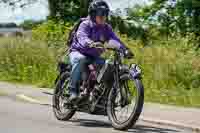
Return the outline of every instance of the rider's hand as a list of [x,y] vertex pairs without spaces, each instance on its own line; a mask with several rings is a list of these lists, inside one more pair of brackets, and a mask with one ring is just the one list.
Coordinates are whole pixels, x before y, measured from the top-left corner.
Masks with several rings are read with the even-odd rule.
[[102,42],[94,42],[90,44],[90,47],[99,48],[97,47],[102,47],[103,49],[104,45]]
[[121,45],[118,41],[111,39],[111,41],[110,39],[106,45],[107,48],[115,49],[119,50]]

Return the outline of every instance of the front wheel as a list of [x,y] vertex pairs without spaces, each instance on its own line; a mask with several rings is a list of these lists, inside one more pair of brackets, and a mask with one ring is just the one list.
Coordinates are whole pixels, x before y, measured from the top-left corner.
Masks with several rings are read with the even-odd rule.
[[53,110],[54,114],[58,120],[66,121],[72,118],[72,117],[75,113],[75,110],[73,109],[67,109],[65,106],[65,101],[66,103],[68,96],[69,98],[69,93],[68,88],[70,77],[70,73],[68,72],[66,72],[62,74],[58,80],[56,84],[55,91],[54,89],[53,102],[52,100],[53,104]]
[[120,83],[120,89],[115,89],[113,88],[110,92],[108,99],[107,108],[107,113],[112,125],[115,129],[122,130],[126,130],[130,128],[135,124],[139,117],[142,111],[143,106],[144,102],[144,89],[142,83],[140,79],[130,80],[131,79],[126,79]]

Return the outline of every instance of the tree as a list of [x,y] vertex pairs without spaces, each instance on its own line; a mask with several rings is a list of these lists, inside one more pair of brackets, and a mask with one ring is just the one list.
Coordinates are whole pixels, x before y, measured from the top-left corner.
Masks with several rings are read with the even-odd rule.
[[25,30],[30,30],[42,23],[44,21],[36,21],[30,20],[26,20],[21,24],[18,26],[22,28]]
[[16,28],[18,26],[14,23],[0,23],[0,28]]
[[[142,17],[145,19],[149,19],[157,17],[160,18],[156,20],[156,21],[163,24],[164,26],[169,25],[167,26],[174,25],[174,31],[179,32],[184,35],[188,32],[193,32],[197,34],[200,32],[200,1],[198,0],[153,0],[154,2],[152,5],[144,7],[142,10]],[[161,14],[158,13],[164,10],[166,11]]]
[[[48,0],[50,14],[49,15],[50,18],[59,19],[70,21],[73,20],[73,21],[79,19],[77,18],[85,16],[87,15],[88,7],[89,3],[93,1],[91,0]],[[24,7],[28,5],[33,4],[39,0],[0,0],[0,3],[5,3],[14,8],[19,7],[23,8]]]
[[53,18],[54,18],[70,21],[72,20],[73,21],[77,20],[78,18],[87,16],[88,8],[90,2],[92,2],[92,0],[48,0],[49,2],[50,17]]
[[38,1],[36,0],[0,0],[0,3],[4,3],[10,5],[8,6],[17,7],[21,7],[21,8],[26,6],[27,5],[33,4],[34,3]]

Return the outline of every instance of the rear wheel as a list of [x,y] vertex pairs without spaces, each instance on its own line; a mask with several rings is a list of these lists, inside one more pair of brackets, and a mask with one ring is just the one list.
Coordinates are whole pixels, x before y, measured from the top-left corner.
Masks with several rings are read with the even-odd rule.
[[143,86],[141,80],[137,79],[133,80],[127,79],[126,80],[122,82],[120,86],[122,91],[119,90],[121,89],[112,89],[110,92],[108,100],[107,109],[107,113],[112,125],[115,129],[122,130],[126,130],[130,128],[135,124],[139,117],[142,111],[144,100],[144,91]]
[[54,89],[53,102],[52,100],[53,104],[53,110],[54,114],[58,120],[61,120],[66,121],[72,118],[76,111],[73,109],[67,109],[65,106],[65,104],[68,98],[69,98],[69,93],[68,88],[70,77],[70,73],[68,72],[66,72],[62,74],[58,80],[56,84],[55,91]]

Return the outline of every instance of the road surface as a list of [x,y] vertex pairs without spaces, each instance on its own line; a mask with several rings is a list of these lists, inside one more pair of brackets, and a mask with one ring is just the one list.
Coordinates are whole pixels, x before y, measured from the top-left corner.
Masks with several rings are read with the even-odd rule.
[[[59,121],[54,118],[51,106],[44,106],[36,104],[27,103],[22,101],[16,101],[15,97],[0,96],[0,133],[69,133],[73,132],[74,133],[106,133],[108,132],[117,133],[121,131],[114,130],[107,119],[107,117],[99,116],[93,116],[86,114],[82,113],[78,113],[74,116],[72,120],[68,122]],[[193,132],[185,129],[178,129],[174,127],[166,127],[158,125],[153,125],[149,123],[139,122],[131,129],[127,132],[140,133],[191,133]]]

